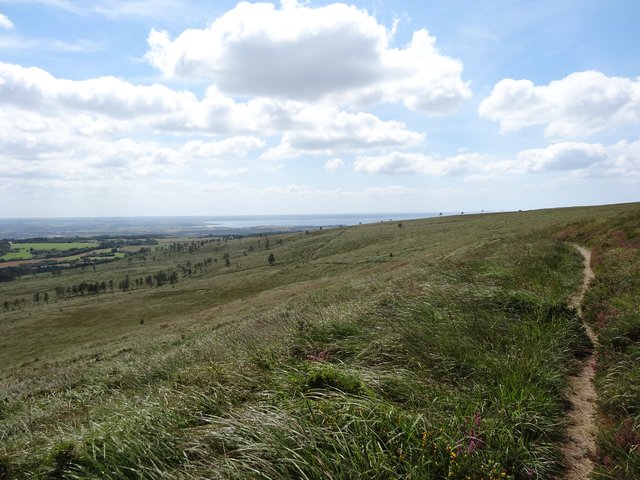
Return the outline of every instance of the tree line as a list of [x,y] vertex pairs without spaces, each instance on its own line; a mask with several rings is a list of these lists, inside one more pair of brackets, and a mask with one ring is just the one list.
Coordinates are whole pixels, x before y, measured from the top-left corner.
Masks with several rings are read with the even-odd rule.
[[[177,283],[179,279],[177,273],[172,270],[161,270],[156,273],[141,277],[132,278],[128,275],[116,283],[112,280],[106,281],[85,281],[69,286],[56,286],[54,290],[57,299],[62,299],[88,295],[104,294],[108,291],[112,293],[117,289],[125,292],[135,288],[140,288],[144,286],[151,287],[161,287],[167,284],[173,285]],[[3,306],[4,310],[22,308],[26,305],[26,301],[23,297],[12,301],[4,301]],[[49,292],[35,292],[33,295],[34,304],[40,304],[41,301],[47,303],[49,302]]]

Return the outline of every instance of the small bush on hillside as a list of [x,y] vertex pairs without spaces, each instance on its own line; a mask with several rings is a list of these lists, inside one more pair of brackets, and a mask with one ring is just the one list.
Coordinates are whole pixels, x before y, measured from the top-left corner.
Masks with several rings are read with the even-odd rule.
[[357,376],[351,373],[345,372],[331,365],[326,364],[312,370],[307,376],[306,383],[309,388],[316,389],[336,389],[348,394],[359,395],[368,395],[372,391]]

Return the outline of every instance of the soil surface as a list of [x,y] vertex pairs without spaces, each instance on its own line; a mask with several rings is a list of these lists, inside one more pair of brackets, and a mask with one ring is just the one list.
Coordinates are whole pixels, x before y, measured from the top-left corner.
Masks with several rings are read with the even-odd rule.
[[[586,480],[593,469],[593,460],[596,448],[595,439],[595,404],[597,398],[593,382],[595,374],[595,355],[593,351],[584,361],[577,375],[570,378],[570,389],[568,394],[571,407],[568,418],[567,440],[562,449],[567,469],[565,474],[562,478],[566,480]],[[580,252],[584,259],[583,280],[581,287],[569,301],[581,314],[581,304],[588,285],[595,277],[591,267],[591,251],[583,247],[575,244],[571,245]],[[590,326],[583,322],[585,329],[593,344],[597,346],[597,338]]]

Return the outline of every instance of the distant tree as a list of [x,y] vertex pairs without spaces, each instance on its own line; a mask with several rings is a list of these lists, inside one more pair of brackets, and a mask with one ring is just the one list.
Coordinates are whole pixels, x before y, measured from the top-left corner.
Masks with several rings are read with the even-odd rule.
[[124,293],[124,291],[128,291],[130,287],[130,277],[127,275],[124,280],[120,281],[118,286]]
[[157,287],[161,287],[168,280],[168,276],[167,275],[164,271],[159,271],[158,273],[154,275],[156,282]]
[[45,292],[43,298],[45,303],[48,303],[49,299],[49,297],[48,292]]
[[5,240],[0,240],[0,256],[10,252],[11,250],[11,244],[8,240],[4,239]]
[[34,295],[34,303],[39,303],[40,299],[40,293],[38,292],[37,291]]
[[268,258],[268,263],[273,266],[274,265],[276,261],[275,257],[273,253],[270,253],[269,257]]

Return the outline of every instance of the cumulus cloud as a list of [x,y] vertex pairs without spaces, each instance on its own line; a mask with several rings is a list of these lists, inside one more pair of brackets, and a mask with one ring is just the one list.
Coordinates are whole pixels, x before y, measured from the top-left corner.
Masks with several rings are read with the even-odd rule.
[[273,3],[254,3],[242,2],[215,20],[206,29],[188,29],[172,40],[167,32],[152,30],[148,38],[149,50],[146,55],[149,62],[169,77],[203,80],[214,84],[222,91],[231,95],[258,96],[305,100],[331,97],[335,100],[358,103],[381,102],[403,103],[407,107],[433,113],[446,113],[471,96],[468,84],[461,79],[462,65],[459,61],[442,55],[435,46],[435,38],[425,30],[416,31],[411,41],[402,48],[392,48],[390,44],[395,28],[386,28],[364,10],[341,3],[313,8],[289,0],[277,8]]
[[[78,188],[83,191],[94,182],[116,188],[126,182],[156,181],[177,178],[185,174],[196,161],[206,175],[220,177],[239,174],[249,171],[246,167],[237,166],[237,158],[230,159],[222,157],[193,158],[192,145],[169,146],[156,142],[139,142],[129,139],[122,139],[114,141],[88,141],[76,145],[74,151],[69,151],[69,155],[43,155],[26,162],[22,160],[0,155],[0,162],[11,170],[0,172],[0,178],[20,179],[20,183],[33,187],[54,188],[65,183],[68,189],[79,183]],[[212,149],[217,149],[213,144]]]
[[[261,98],[239,103],[211,87],[200,100],[192,92],[177,91],[161,85],[135,85],[114,77],[107,77],[78,81],[57,78],[42,69],[0,63],[0,98],[3,108],[0,112],[0,158],[33,163],[28,171],[62,170],[75,179],[94,174],[101,169],[113,175],[134,176],[169,175],[188,165],[200,165],[208,174],[218,176],[236,175],[247,172],[247,165],[233,165],[234,161],[262,153],[262,158],[276,159],[310,155],[341,156],[416,146],[424,141],[424,133],[408,130],[402,122],[383,120],[370,113],[345,111],[329,105]],[[265,137],[281,136],[279,143],[268,151]],[[327,168],[339,168],[341,159],[334,159]]]
[[390,185],[383,187],[369,187],[363,190],[362,193],[364,196],[375,197],[396,197],[416,195],[424,192],[419,189],[404,186],[400,185]]
[[364,197],[370,197],[380,198],[409,196],[423,193],[423,190],[399,185],[392,185],[381,187],[368,187],[360,190],[330,189],[318,189],[306,185],[292,184],[287,185],[267,187],[261,191],[262,194],[284,196],[313,197],[335,198],[342,199],[361,199]]
[[[208,89],[201,100],[189,91],[177,91],[162,85],[135,85],[114,77],[107,77],[78,81],[57,78],[39,68],[0,63],[0,101],[5,107],[5,123],[15,130],[18,124],[32,128],[41,127],[41,133],[47,130],[73,129],[74,133],[88,135],[145,134],[154,133],[269,136],[282,134],[281,143],[266,155],[271,158],[285,158],[308,153],[325,153],[336,155],[343,151],[361,151],[381,147],[394,147],[414,145],[423,140],[424,134],[408,130],[399,122],[381,120],[373,114],[347,112],[334,107],[297,101],[260,98],[239,102],[222,94],[214,87]],[[44,141],[35,138],[22,145],[36,145]]]
[[354,167],[357,172],[371,174],[388,174],[393,175],[397,174],[439,176],[459,175],[478,168],[483,159],[481,155],[472,153],[459,155],[447,158],[437,158],[433,156],[421,153],[411,153],[395,151],[385,155],[375,156],[359,156],[355,162]]
[[576,142],[561,142],[544,148],[521,151],[517,156],[518,163],[529,172],[557,171],[582,171],[591,172],[595,175],[602,176],[634,176],[640,174],[640,141],[632,142],[622,141],[613,145],[607,146],[595,144]]
[[593,165],[605,162],[608,158],[608,152],[601,144],[594,144],[571,142],[562,142],[545,148],[525,150],[518,154],[518,159],[525,164],[530,171],[573,170],[587,168]]
[[255,137],[241,136],[228,138],[214,142],[206,142],[199,140],[188,141],[181,149],[182,153],[190,158],[233,158],[246,157],[251,150],[262,149],[266,143],[263,139]]
[[550,137],[577,138],[590,135],[605,129],[640,121],[640,79],[633,79],[618,77],[609,77],[597,71],[585,71],[571,74],[560,80],[552,81],[548,85],[536,86],[529,80],[504,79],[495,85],[489,97],[482,102],[478,110],[480,115],[491,120],[500,122],[502,132],[515,131],[533,125],[545,125],[545,136]]
[[357,152],[389,147],[403,147],[415,145],[421,143],[424,138],[424,134],[408,130],[403,123],[395,121],[383,121],[374,115],[367,113],[353,113],[341,111],[334,107],[306,106],[295,113],[293,117],[297,129],[285,132],[279,145],[265,152],[263,159],[275,159],[292,157],[306,154],[315,155],[334,155],[340,152]]
[[26,68],[18,65],[0,63],[0,101],[4,104],[50,112],[65,108],[77,111],[85,111],[98,112],[103,115],[125,118],[147,114],[175,113],[198,101],[191,92],[179,92],[158,84],[147,86],[135,85],[114,77],[104,77],[80,81],[60,79],[39,68],[33,67]]
[[359,156],[354,163],[355,171],[366,174],[443,176],[464,176],[467,181],[487,181],[510,176],[531,173],[558,172],[568,172],[579,173],[584,176],[610,176],[625,177],[640,176],[640,141],[630,142],[625,140],[609,146],[596,143],[570,142],[561,142],[537,149],[530,149],[519,152],[511,159],[502,159],[476,153],[467,153],[445,158],[420,153],[394,152],[385,155],[369,156]]
[[344,161],[340,158],[335,158],[326,161],[324,167],[325,171],[331,172],[335,171],[342,167],[344,165]]
[[9,30],[14,29],[14,25],[9,18],[5,15],[1,13],[0,14],[0,29],[4,29]]

